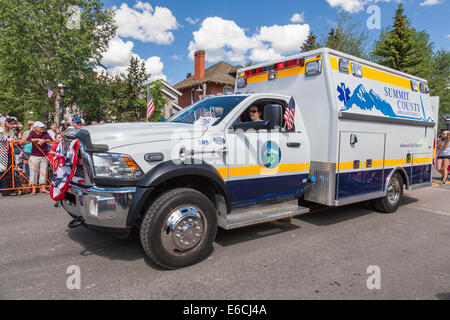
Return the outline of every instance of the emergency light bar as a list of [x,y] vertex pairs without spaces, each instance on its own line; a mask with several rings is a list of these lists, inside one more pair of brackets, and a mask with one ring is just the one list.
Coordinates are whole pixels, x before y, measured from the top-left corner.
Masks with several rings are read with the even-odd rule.
[[300,66],[304,66],[305,62],[304,58],[296,58],[298,59],[293,59],[286,61],[273,64],[275,65],[270,65],[256,68],[254,69],[248,70],[244,72],[244,76],[247,77],[253,75],[264,73],[273,70],[280,70],[288,68]]

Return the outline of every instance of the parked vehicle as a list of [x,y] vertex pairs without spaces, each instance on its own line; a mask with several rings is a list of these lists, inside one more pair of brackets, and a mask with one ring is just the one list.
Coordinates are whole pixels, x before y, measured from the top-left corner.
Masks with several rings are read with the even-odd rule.
[[77,168],[78,183],[72,183],[61,206],[73,217],[72,226],[82,224],[92,229],[127,232],[133,227],[138,227],[143,248],[151,260],[165,268],[179,268],[205,259],[212,247],[217,228],[231,229],[306,213],[309,209],[300,205],[304,200],[330,206],[338,206],[369,200],[377,210],[388,213],[396,211],[401,202],[404,188],[413,189],[431,185],[431,168],[435,151],[433,144],[436,137],[436,113],[432,110],[426,80],[330,49],[324,48],[282,59],[238,70],[235,94],[211,97],[199,101],[181,111],[164,123],[127,123],[93,126],[80,130],[68,130],[64,136],[65,142],[79,138],[81,162]]

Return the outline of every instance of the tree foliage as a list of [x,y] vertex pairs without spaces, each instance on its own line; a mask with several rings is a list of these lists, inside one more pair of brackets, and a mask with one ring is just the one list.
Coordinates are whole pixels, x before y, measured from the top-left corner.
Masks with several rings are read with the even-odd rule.
[[368,35],[363,31],[358,31],[358,26],[349,22],[350,17],[342,11],[337,18],[337,26],[330,29],[324,41],[324,46],[333,49],[352,55],[359,57],[366,58],[367,56],[367,49]]
[[[434,54],[433,59],[433,70],[429,79],[430,95],[436,96],[440,96],[440,116],[450,114],[450,52],[447,50],[441,49]],[[442,123],[442,119],[440,119],[441,125]]]
[[[0,4],[0,81],[2,87],[0,94],[0,111],[22,117],[25,110],[33,110],[36,115],[53,115],[55,120],[60,120],[58,83],[63,82],[68,88],[66,95],[66,104],[93,105],[96,101],[95,75],[93,70],[100,62],[103,53],[108,47],[108,41],[116,34],[112,10],[105,10],[102,3],[98,0],[2,0]],[[56,94],[51,98],[47,98],[47,89],[51,90]],[[76,6],[74,10],[70,11],[69,6]],[[77,23],[71,24],[75,18]]]
[[[106,90],[104,103],[107,103],[106,113],[109,121],[120,122],[146,121],[147,91],[146,83],[150,76],[146,71],[145,62],[140,63],[138,58],[132,57],[126,72],[115,77],[105,81]],[[150,84],[153,101],[155,106],[155,110],[149,121],[158,121],[163,117],[162,109],[164,105],[168,100],[164,98],[162,91],[163,84],[159,80]]]
[[300,48],[301,52],[306,52],[317,49],[321,47],[317,40],[317,36],[311,31],[310,31],[305,41],[301,46]]
[[377,63],[408,73],[412,73],[421,62],[421,58],[415,45],[415,40],[419,40],[420,42],[427,41],[426,37],[424,33],[416,33],[415,31],[410,25],[409,21],[404,13],[403,5],[400,2],[394,16],[393,26],[389,27],[381,32],[380,39],[376,41],[372,55]]

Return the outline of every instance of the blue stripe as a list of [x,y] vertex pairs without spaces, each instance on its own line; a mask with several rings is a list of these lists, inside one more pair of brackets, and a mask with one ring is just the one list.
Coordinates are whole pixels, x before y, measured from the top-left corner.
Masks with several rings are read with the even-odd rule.
[[269,203],[297,199],[303,192],[304,185],[303,180],[308,178],[308,174],[295,174],[297,175],[276,176],[270,177],[246,179],[240,180],[228,181],[227,184],[233,209],[238,208],[246,207],[259,204]]
[[[336,199],[340,199],[351,196],[359,195],[367,193],[386,190],[385,182],[386,178],[394,169],[390,168],[384,169],[384,175],[383,173],[383,169],[379,169],[364,171],[349,172],[336,174],[337,183],[336,184]],[[411,185],[420,184],[431,181],[431,164],[426,165],[410,166],[404,166],[403,168],[406,172]]]

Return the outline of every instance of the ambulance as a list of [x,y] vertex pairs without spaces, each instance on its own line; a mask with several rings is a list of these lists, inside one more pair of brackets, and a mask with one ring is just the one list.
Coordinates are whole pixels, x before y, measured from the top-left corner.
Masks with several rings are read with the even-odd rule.
[[394,213],[401,203],[404,189],[410,190],[430,186],[432,166],[435,157],[436,123],[438,110],[431,104],[426,80],[327,48],[316,50],[237,70],[235,93],[208,97],[193,104],[163,123],[125,123],[90,126],[83,129],[70,129],[64,133],[63,148],[65,153],[79,140],[79,158],[73,166],[74,177],[60,204],[73,218],[68,227],[84,226],[91,229],[127,233],[134,228],[139,231],[142,246],[150,259],[163,268],[172,269],[186,266],[204,259],[211,251],[218,226],[227,230],[260,223],[288,218],[308,212],[311,203],[333,206],[362,202],[381,212]]

